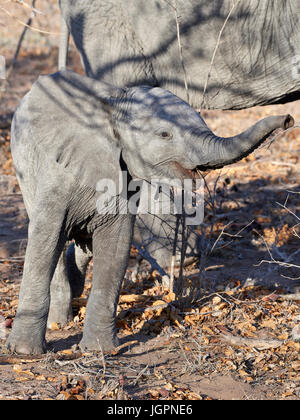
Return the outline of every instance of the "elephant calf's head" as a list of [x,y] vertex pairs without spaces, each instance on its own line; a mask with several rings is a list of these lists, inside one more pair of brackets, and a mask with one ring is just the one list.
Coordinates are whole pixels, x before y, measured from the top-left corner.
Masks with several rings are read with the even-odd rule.
[[116,106],[117,110],[114,114],[116,128],[120,138],[123,157],[131,174],[135,178],[150,180],[151,178],[180,179],[191,178],[195,169],[205,170],[219,168],[237,161],[249,154],[256,148],[277,128],[287,128],[293,125],[294,121],[290,115],[269,117],[262,120],[241,134],[230,138],[222,138],[214,135],[197,112],[185,102],[168,91],[159,88],[141,87],[135,87],[124,91],[123,97]]
[[[222,138],[214,135],[199,114],[188,104],[170,92],[157,87],[153,88],[144,86],[122,89],[66,70],[50,76],[43,76],[34,85],[30,94],[30,114],[37,138],[43,138],[46,126],[52,151],[64,149],[72,143],[74,160],[82,148],[90,150],[88,160],[92,168],[97,161],[96,156],[100,154],[103,160],[98,176],[112,175],[114,164],[118,166],[115,172],[119,169],[119,156],[120,152],[129,172],[133,178],[150,181],[154,179],[171,180],[174,186],[174,179],[181,180],[191,178],[195,169],[204,170],[218,168],[240,160],[256,148],[277,128],[287,128],[293,125],[293,118],[289,115],[268,117],[260,121],[241,134],[230,138]],[[59,151],[57,159],[60,161],[65,155]],[[61,135],[63,126],[64,137]],[[67,158],[67,165],[71,165]]]

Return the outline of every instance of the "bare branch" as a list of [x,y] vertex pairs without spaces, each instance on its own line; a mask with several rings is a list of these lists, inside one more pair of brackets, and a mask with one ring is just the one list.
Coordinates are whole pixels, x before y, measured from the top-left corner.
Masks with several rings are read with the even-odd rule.
[[189,90],[187,79],[187,74],[184,62],[183,55],[183,50],[181,40],[180,28],[179,17],[178,13],[177,0],[172,0],[174,1],[173,5],[170,0],[164,0],[173,10],[174,11],[176,26],[177,35],[178,47],[181,64],[183,70],[184,82],[186,92],[187,102],[190,103],[190,99]]
[[240,0],[235,1],[237,2],[233,2],[233,4],[222,26],[217,39],[216,45],[213,52],[210,64],[210,66],[205,83],[203,91],[202,101],[200,109],[200,111],[202,110],[205,102],[205,96],[210,78],[215,58],[218,48],[219,47],[221,38],[228,21],[237,5],[239,4]]
[[277,202],[275,203],[277,204],[281,207],[283,208],[291,214],[299,221],[300,221],[300,218],[292,211],[287,207],[286,207],[285,203],[283,206],[281,203]]
[[240,347],[241,346],[245,346],[253,348],[255,348],[258,350],[264,350],[273,348],[277,348],[284,344],[284,341],[275,339],[268,338],[262,339],[264,338],[248,338],[239,336],[235,336],[231,334],[221,334],[221,337],[226,341],[231,344],[231,345]]
[[176,258],[176,251],[177,247],[178,233],[180,221],[180,218],[177,214],[176,221],[175,234],[174,236],[173,249],[171,261],[171,268],[169,286],[170,292],[173,293],[174,291],[174,273]]
[[[12,18],[16,20],[22,25],[27,28],[33,31],[44,34],[51,35],[59,36],[60,34],[61,33],[45,31],[35,27],[32,27],[31,24],[26,23],[20,20],[10,12],[6,9],[4,7],[0,6],[0,10],[1,10],[5,13]],[[30,19],[34,18],[35,12],[33,9]]]
[[[5,93],[7,85],[8,85],[10,76],[14,69],[18,58],[18,56],[28,28],[30,28],[35,14],[33,13],[28,20],[23,30],[17,45],[15,53],[11,64],[6,73],[6,78],[3,83],[1,87],[0,96],[0,101],[1,101]],[[36,0],[32,0],[32,7],[36,6],[35,5]],[[0,6],[0,9],[4,9]]]
[[190,103],[190,98],[188,85],[187,78],[187,74],[183,58],[183,51],[181,41],[180,29],[178,12],[177,11],[177,0],[173,0],[175,1],[175,5],[174,10],[176,24],[177,34],[178,45],[180,58],[184,76],[184,82],[186,93],[187,98],[187,102]]
[[24,7],[33,11],[34,13],[44,15],[44,13],[40,11],[33,6],[27,3],[23,0],[8,0],[11,2],[15,3]]

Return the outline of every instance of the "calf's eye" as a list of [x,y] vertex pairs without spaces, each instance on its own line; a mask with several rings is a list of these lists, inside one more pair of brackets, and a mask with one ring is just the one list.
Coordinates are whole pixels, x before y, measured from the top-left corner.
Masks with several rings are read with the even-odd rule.
[[172,138],[172,134],[169,132],[165,130],[164,130],[162,131],[161,131],[158,133],[160,137],[167,140]]

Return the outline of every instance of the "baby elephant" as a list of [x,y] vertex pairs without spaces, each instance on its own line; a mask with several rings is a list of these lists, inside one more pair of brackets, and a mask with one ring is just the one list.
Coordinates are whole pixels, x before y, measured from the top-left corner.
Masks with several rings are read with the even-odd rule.
[[[53,75],[40,77],[21,102],[15,113],[12,125],[12,153],[17,176],[23,195],[29,218],[28,242],[17,314],[7,344],[11,351],[28,354],[42,353],[46,350],[45,333],[49,309],[51,313],[50,284],[67,240],[75,240],[77,248],[88,257],[93,253],[93,284],[87,307],[83,336],[80,345],[82,349],[95,350],[109,350],[118,345],[115,323],[116,311],[121,283],[126,269],[131,245],[135,214],[130,209],[127,188],[132,179],[150,182],[152,178],[163,179],[169,182],[193,177],[194,171],[221,167],[237,161],[247,155],[257,147],[276,129],[289,127],[294,124],[291,116],[276,116],[265,118],[238,136],[227,138],[216,137],[206,125],[200,115],[185,102],[164,89],[141,86],[122,89],[67,71],[63,71]],[[107,191],[98,185],[104,180],[119,187],[112,200],[102,200]],[[119,175],[122,170],[128,176],[121,180]]]

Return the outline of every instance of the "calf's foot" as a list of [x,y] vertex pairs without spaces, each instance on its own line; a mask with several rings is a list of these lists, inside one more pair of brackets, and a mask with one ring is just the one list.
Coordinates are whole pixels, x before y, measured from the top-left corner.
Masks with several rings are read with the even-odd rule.
[[46,342],[44,336],[44,328],[37,327],[32,324],[29,328],[23,324],[18,322],[17,318],[13,323],[13,328],[6,342],[6,346],[10,352],[13,352],[21,354],[40,354],[45,353],[46,349]]
[[83,336],[81,341],[79,345],[83,351],[103,351],[101,352],[111,351],[115,348],[119,346],[119,340],[115,333],[110,333],[104,330],[102,331],[98,331],[96,334],[91,331],[90,332],[84,329]]
[[68,322],[72,320],[73,319],[72,312],[72,307],[69,305],[65,305],[51,304],[50,307],[47,324],[47,328],[51,329],[55,323],[61,327],[62,327],[68,324]]

